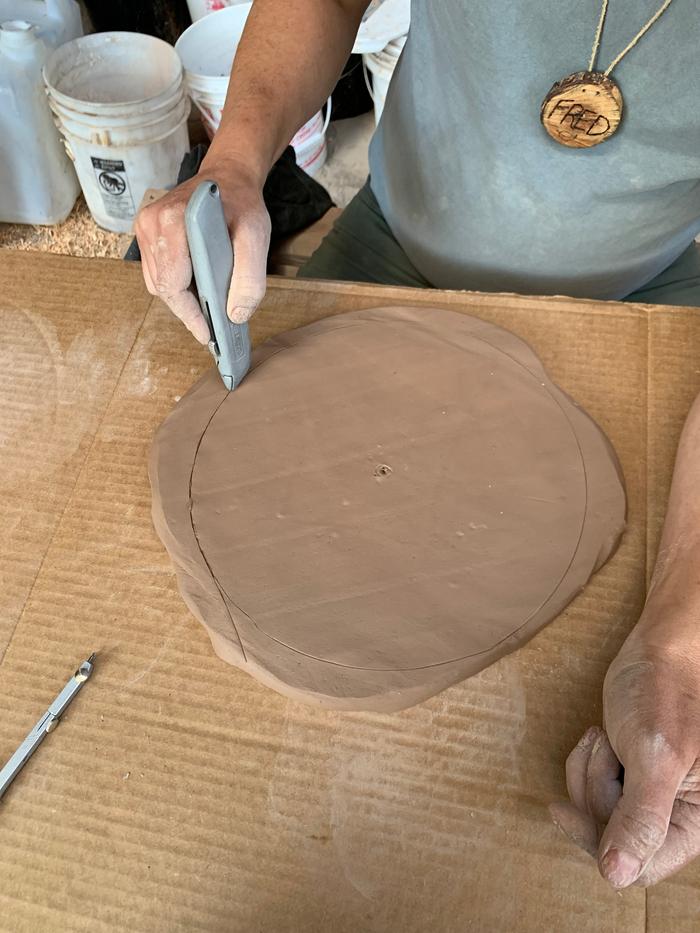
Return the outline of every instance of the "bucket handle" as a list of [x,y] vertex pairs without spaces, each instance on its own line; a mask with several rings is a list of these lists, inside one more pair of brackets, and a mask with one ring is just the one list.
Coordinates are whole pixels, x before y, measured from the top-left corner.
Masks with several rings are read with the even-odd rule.
[[365,55],[363,53],[362,58],[362,65],[364,78],[366,87],[372,101],[376,103],[372,85],[368,67],[367,67]]
[[331,117],[332,105],[332,96],[329,96],[326,103],[326,114],[322,131],[320,135],[325,135],[327,131],[330,121]]
[[[75,157],[67,138],[66,133],[57,111],[50,105],[51,118],[58,132],[60,140],[68,156],[72,162],[75,162]],[[49,104],[51,104],[51,100],[49,97]]]

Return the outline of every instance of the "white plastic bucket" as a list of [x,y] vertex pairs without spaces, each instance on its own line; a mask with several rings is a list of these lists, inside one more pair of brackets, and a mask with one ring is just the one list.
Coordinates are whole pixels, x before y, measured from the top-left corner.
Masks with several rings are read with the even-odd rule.
[[158,116],[154,114],[140,115],[139,119],[132,116],[118,121],[111,117],[84,116],[63,108],[57,107],[54,101],[51,106],[60,130],[65,135],[106,146],[125,146],[153,142],[165,136],[190,115],[190,101],[184,95],[175,107],[171,107],[166,113]]
[[[325,162],[327,155],[326,134],[330,118],[332,101],[330,97],[326,106],[327,110],[325,118],[321,110],[305,123],[290,142],[294,148],[297,162],[311,176],[320,169]],[[192,99],[199,111],[207,134],[211,140],[220,125],[226,93],[225,89],[222,94],[191,93]]]
[[[185,31],[174,46],[183,64],[187,91],[201,115],[206,132],[211,139],[220,125],[233,61],[252,5],[251,0],[234,0],[233,4],[201,18]],[[302,126],[291,141],[299,165],[311,174],[319,170],[326,160],[327,150],[325,135],[330,117],[331,101],[329,97],[326,118],[321,110]]]
[[231,6],[218,10],[194,23],[182,34],[174,46],[185,70],[186,82],[189,89],[209,93],[215,92],[225,94],[232,65],[236,50],[242,36],[246,21],[253,3],[249,0],[239,0]]
[[[382,114],[388,90],[394,71],[407,37],[403,36],[392,41],[380,52],[363,54],[363,65],[365,69],[365,76],[370,94],[374,102],[375,122],[378,124]],[[368,71],[371,76],[371,83],[368,79]]]
[[292,139],[291,144],[295,151],[295,156],[297,164],[312,177],[323,167],[327,159],[327,150],[326,134],[330,120],[332,101],[330,97],[327,102],[325,119],[320,111],[305,124]]
[[192,21],[195,22],[205,16],[231,5],[237,0],[187,0],[187,4]]
[[[93,134],[90,142],[70,130],[63,117],[57,121],[64,138],[67,152],[72,159],[89,209],[96,223],[107,230],[123,233],[131,231],[134,217],[147,189],[171,186],[176,180],[179,167],[189,148],[187,121],[189,109],[187,105],[181,120],[166,129],[167,121],[161,121],[141,131],[139,141],[131,130],[123,131],[124,140],[114,128]],[[151,130],[155,135],[147,136]]]
[[325,120],[322,111],[317,112],[310,120],[305,123],[295,135],[292,142],[295,148],[306,146],[315,137],[320,136],[324,136],[328,126],[331,104],[330,97],[327,103],[327,115]]
[[44,77],[51,96],[56,102],[67,108],[98,115],[148,112],[177,97],[181,92],[183,81],[182,65],[172,46],[162,40],[144,34],[125,32],[105,32],[78,38],[58,48],[51,56],[44,69]]
[[97,34],[69,42],[55,51],[44,66],[44,77],[53,113],[75,167],[91,214],[99,225],[115,232],[130,232],[136,211],[148,187],[168,187],[175,182],[180,164],[189,147],[187,124],[190,106],[184,87],[181,62],[171,46],[159,39],[134,33],[117,32]]
[[327,144],[325,138],[314,140],[314,145],[299,149],[295,149],[295,155],[297,163],[309,176],[315,176],[325,164],[327,160]]
[[[189,99],[183,86],[179,90],[158,107],[144,111],[137,108],[132,112],[124,112],[117,114],[96,114],[88,112],[84,109],[76,109],[64,106],[49,95],[49,101],[52,111],[59,117],[63,116],[67,119],[77,124],[82,124],[95,131],[108,130],[112,128],[119,130],[130,126],[137,127],[147,125],[168,117],[174,109],[189,105]],[[86,134],[87,130],[82,130],[81,136]]]
[[178,39],[175,48],[184,69],[184,78],[187,91],[201,115],[207,134],[212,138],[220,123],[229,81],[229,76],[236,50],[242,36],[246,20],[252,6],[251,0],[240,0],[232,6],[220,9],[194,23]]
[[410,26],[410,0],[373,0],[365,12],[356,37],[353,48],[353,53],[359,54],[374,53],[383,50],[390,42],[407,34]]

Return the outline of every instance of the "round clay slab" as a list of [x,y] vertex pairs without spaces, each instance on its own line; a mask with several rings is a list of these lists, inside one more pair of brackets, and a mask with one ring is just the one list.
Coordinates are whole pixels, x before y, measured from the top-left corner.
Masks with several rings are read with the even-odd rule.
[[203,379],[160,430],[152,463],[156,523],[178,567],[184,596],[209,630],[218,653],[290,695],[344,708],[393,708],[408,704],[476,671],[523,642],[565,606],[614,547],[624,523],[624,495],[614,454],[597,427],[548,379],[535,355],[522,341],[500,328],[455,312],[395,308],[349,313],[284,335],[259,350],[252,370],[240,388],[227,395],[215,372]]

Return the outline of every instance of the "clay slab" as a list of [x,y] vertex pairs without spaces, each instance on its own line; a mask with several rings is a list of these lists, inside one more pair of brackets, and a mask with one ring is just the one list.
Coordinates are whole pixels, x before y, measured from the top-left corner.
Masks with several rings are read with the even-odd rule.
[[526,641],[567,604],[614,549],[624,524],[625,499],[616,458],[602,432],[549,378],[528,344],[499,327],[452,311],[404,307],[355,312],[282,335],[260,347],[244,385],[228,395],[214,369],[182,400],[156,436],[151,464],[155,525],[173,558],[184,599],[207,628],[217,653],[285,694],[326,706],[347,709],[396,709],[406,707],[479,670]]

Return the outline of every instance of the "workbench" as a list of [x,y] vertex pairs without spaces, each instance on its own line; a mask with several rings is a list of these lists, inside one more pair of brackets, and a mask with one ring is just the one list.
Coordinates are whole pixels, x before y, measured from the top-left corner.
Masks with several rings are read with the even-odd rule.
[[553,298],[434,291],[271,278],[267,297],[251,328],[255,341],[330,314],[383,305],[439,306],[473,314],[510,329],[531,343],[553,378],[602,425],[620,456],[629,496],[628,530],[616,555],[563,614],[518,652],[417,707],[394,715],[329,713],[287,700],[214,657],[205,631],[191,618],[178,593],[169,560],[151,526],[146,460],[154,430],[212,359],[144,288],[138,264],[0,251],[0,486],[0,761],[7,759],[79,662],[97,650],[96,670],[58,728],[30,761],[0,805],[0,930],[15,933],[220,931],[224,933],[502,933],[697,933],[700,910],[700,862],[655,888],[614,893],[599,876],[593,862],[553,828],[545,804],[565,795],[564,760],[586,727],[601,721],[601,687],[606,668],[639,615],[664,513],[676,444],[686,412],[700,387],[700,311]]

